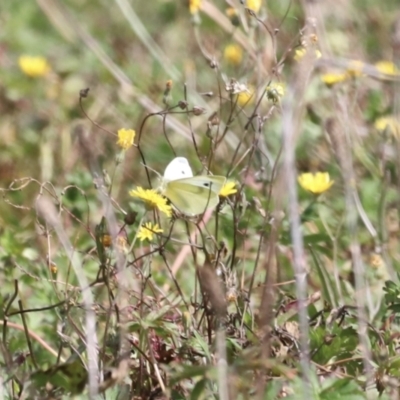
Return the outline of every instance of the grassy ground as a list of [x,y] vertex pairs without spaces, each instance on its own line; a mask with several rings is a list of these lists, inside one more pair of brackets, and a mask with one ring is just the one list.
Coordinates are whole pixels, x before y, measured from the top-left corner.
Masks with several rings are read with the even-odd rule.
[[[399,210],[400,166],[399,77],[400,28],[397,21],[399,1],[273,2],[250,0],[244,3],[216,1],[80,1],[37,0],[23,5],[6,1],[1,14],[0,81],[0,278],[1,282],[0,355],[2,399],[80,398],[137,399],[399,399],[399,357],[398,349],[400,298]],[[176,157],[187,157],[197,179],[169,184],[161,179],[166,167]]]

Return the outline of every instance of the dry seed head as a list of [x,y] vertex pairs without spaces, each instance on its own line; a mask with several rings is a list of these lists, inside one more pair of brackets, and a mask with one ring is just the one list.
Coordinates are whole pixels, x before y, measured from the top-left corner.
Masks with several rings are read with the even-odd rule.
[[231,79],[230,79],[229,83],[226,84],[225,88],[227,92],[233,95],[245,92],[249,93],[249,90],[246,84],[238,82],[238,81],[233,78]]
[[211,127],[212,126],[218,126],[220,124],[220,120],[217,112],[215,112],[209,117],[208,121],[208,125]]
[[137,215],[137,212],[131,211],[132,212],[128,212],[128,213],[124,218],[124,223],[127,225],[133,225],[135,223]]
[[205,109],[202,107],[198,106],[194,106],[192,111],[195,116],[197,116],[201,115],[205,113]]
[[318,41],[318,37],[315,33],[311,33],[313,34],[310,34],[310,42],[314,44],[316,44]]
[[210,66],[213,70],[214,69],[219,66],[218,65],[218,64],[216,60],[215,59],[211,59],[213,60],[210,60]]
[[186,101],[182,101],[182,100],[178,102],[179,109],[180,107],[183,110],[187,109],[188,104],[187,103]]
[[88,96],[88,95],[90,88],[85,88],[87,89],[81,89],[79,93],[80,97],[83,98],[87,98]]

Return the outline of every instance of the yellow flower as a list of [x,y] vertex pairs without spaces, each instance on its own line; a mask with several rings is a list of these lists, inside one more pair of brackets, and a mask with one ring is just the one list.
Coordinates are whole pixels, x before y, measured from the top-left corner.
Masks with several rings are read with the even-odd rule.
[[238,93],[237,98],[237,104],[242,107],[246,106],[245,105],[254,103],[255,93],[255,91],[253,87],[248,87],[250,88],[245,91],[241,91],[243,92]]
[[50,66],[48,62],[45,57],[24,56],[20,56],[18,62],[20,68],[23,73],[28,76],[33,77],[40,77],[45,75],[51,70]]
[[201,0],[189,0],[189,10],[192,15],[195,14],[197,14],[199,12],[201,5]]
[[385,60],[375,63],[375,65],[376,69],[380,72],[384,74],[391,75],[398,75],[399,73],[399,71],[395,64],[389,61],[383,61]]
[[305,55],[307,51],[306,48],[302,47],[295,50],[295,54],[294,57],[295,61],[300,61]]
[[372,253],[369,258],[369,262],[371,265],[373,267],[377,269],[383,268],[385,265],[385,263],[381,255],[377,253]]
[[56,263],[55,263],[52,261],[50,261],[49,264],[50,269],[52,274],[57,274],[58,270]]
[[232,7],[228,7],[225,11],[225,13],[229,18],[234,17],[239,15],[238,10],[236,8]]
[[227,197],[232,194],[237,193],[236,184],[234,181],[227,181],[222,188],[219,193],[219,196],[222,197]]
[[330,87],[338,83],[340,83],[346,81],[349,77],[349,75],[345,73],[330,72],[322,75],[321,74],[321,79],[323,83]]
[[347,73],[352,77],[358,77],[364,74],[363,73],[364,64],[362,61],[358,60],[351,60],[348,64],[347,69]]
[[170,80],[167,80],[166,85],[166,90],[170,91],[172,88],[173,84],[173,80],[172,79],[168,79]]
[[387,131],[391,133],[394,137],[400,138],[400,122],[393,116],[385,116],[387,117],[382,117],[377,119],[374,124],[375,127],[378,131],[383,132]]
[[286,89],[284,84],[279,82],[271,82],[266,88],[266,94],[268,99],[275,103],[279,102],[280,99],[284,96],[285,92]]
[[[305,47],[301,47],[295,50],[294,60],[298,62],[302,60],[307,53],[307,49]],[[315,49],[315,58],[317,59],[321,57],[322,56],[321,52],[317,49]]]
[[118,130],[118,138],[117,145],[119,145],[123,150],[127,150],[128,149],[133,145],[135,136],[136,134],[135,130],[129,129],[123,129],[125,128]]
[[153,209],[156,208],[160,211],[164,213],[168,216],[172,216],[172,210],[171,206],[167,204],[167,199],[158,193],[153,189],[144,189],[138,186],[136,190],[131,190],[129,193],[130,196],[138,198],[144,202],[147,206]]
[[239,26],[240,24],[239,13],[237,9],[232,7],[228,7],[225,12],[228,17],[233,25],[235,26]]
[[326,191],[333,185],[334,181],[330,180],[329,173],[318,172],[314,174],[312,173],[303,173],[298,177],[298,181],[301,187],[306,190],[314,194],[320,194]]
[[153,238],[154,234],[161,233],[163,232],[163,229],[162,229],[156,224],[153,225],[150,221],[141,226],[137,234],[137,238],[141,241],[147,240],[151,241]]
[[243,56],[243,52],[241,46],[240,46],[236,44],[233,44],[226,46],[224,50],[224,57],[226,61],[230,63],[235,65],[239,65],[241,63]]
[[260,9],[262,4],[262,0],[247,0],[246,4],[247,8],[253,11],[253,12],[258,13]]

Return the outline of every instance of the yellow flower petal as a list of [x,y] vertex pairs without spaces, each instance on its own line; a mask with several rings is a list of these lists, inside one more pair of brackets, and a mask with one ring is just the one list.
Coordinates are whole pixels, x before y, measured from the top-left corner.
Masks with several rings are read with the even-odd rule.
[[[307,48],[303,47],[301,47],[297,49],[296,48],[294,57],[295,61],[299,62],[300,61],[304,58],[307,53]],[[314,49],[315,54],[314,52],[315,59],[321,58],[322,54],[321,53],[318,49]]]
[[243,91],[237,94],[237,104],[241,107],[243,107],[249,104],[253,104],[255,100],[255,92],[254,88],[250,86],[247,91]]
[[236,184],[236,182],[232,181],[227,181],[222,188],[219,193],[219,196],[222,197],[227,197],[232,194],[237,193]]
[[375,127],[378,131],[383,132],[387,131],[395,137],[400,139],[400,123],[398,119],[397,119],[393,116],[386,116],[377,119],[374,124]]
[[144,202],[148,207],[152,209],[157,208],[161,212],[167,215],[168,217],[172,215],[172,210],[171,206],[167,203],[167,199],[158,193],[153,189],[144,189],[138,186],[136,190],[131,190],[129,193],[130,196],[138,198]]
[[260,9],[262,4],[262,0],[247,0],[246,3],[246,7],[253,11],[253,12],[258,13]]
[[201,7],[201,0],[189,0],[189,10],[192,15],[198,13]]
[[241,63],[243,56],[243,52],[241,46],[240,46],[236,44],[231,44],[227,46],[226,46],[224,50],[224,59],[228,62],[234,65],[238,65]]
[[395,64],[392,62],[383,60],[376,63],[375,64],[376,69],[380,72],[389,75],[398,75],[399,73],[399,71]]
[[358,60],[352,60],[348,63],[347,68],[347,73],[352,77],[358,77],[363,75],[363,72],[364,64],[362,61]]
[[164,231],[157,225],[159,224],[154,224],[154,225],[150,222],[148,222],[141,226],[137,234],[137,238],[141,241],[147,240],[151,241],[152,240],[154,235],[158,233],[162,233]]
[[136,134],[135,130],[129,129],[123,129],[125,128],[118,130],[118,138],[117,145],[119,145],[122,149],[126,150],[130,148],[134,143],[134,139]]
[[51,69],[49,64],[46,58],[42,57],[26,56],[20,56],[18,62],[20,68],[23,73],[28,76],[33,77],[40,77],[46,75]]
[[331,72],[330,73],[326,73],[320,76],[323,83],[324,83],[329,87],[347,80],[349,77],[349,75],[345,73],[341,73]]
[[329,173],[318,172],[314,174],[312,173],[303,173],[298,177],[298,181],[301,187],[306,190],[314,194],[320,194],[326,191],[333,185],[334,181],[330,179]]

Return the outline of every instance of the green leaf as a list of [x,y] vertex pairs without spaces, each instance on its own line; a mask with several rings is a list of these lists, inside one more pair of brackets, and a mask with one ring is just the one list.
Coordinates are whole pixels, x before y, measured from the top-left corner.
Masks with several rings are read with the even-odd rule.
[[197,382],[192,391],[190,398],[192,400],[196,400],[200,398],[201,398],[202,393],[204,392],[208,381],[207,379],[202,379]]
[[65,390],[65,392],[73,394],[73,395],[81,393],[85,387],[88,377],[87,372],[82,362],[78,357],[73,361],[58,365],[55,365],[44,371],[39,370],[31,375],[32,382],[38,389],[42,389],[48,384],[50,384],[56,388],[61,388]]
[[339,297],[335,282],[332,278],[331,279],[332,274],[328,273],[322,264],[317,254],[314,250],[313,247],[309,246],[310,251],[315,264],[320,281],[322,286],[321,290],[324,300],[328,302],[332,307],[337,307],[339,302]]
[[96,225],[95,231],[95,235],[97,252],[101,265],[106,265],[107,259],[106,255],[106,251],[103,243],[104,235],[108,234],[107,226],[105,217],[102,217],[100,224]]
[[199,376],[204,376],[209,372],[212,367],[204,365],[200,366],[186,366],[180,371],[174,374],[171,379],[171,385],[174,385],[183,380],[189,379],[193,379]]
[[194,335],[197,343],[203,351],[205,356],[207,357],[208,362],[211,362],[211,356],[208,345],[203,338],[197,331],[194,331]]
[[365,395],[361,389],[354,380],[346,378],[345,379],[333,380],[328,379],[322,382],[322,389],[319,394],[320,400],[344,400],[342,399],[351,400],[365,400]]
[[305,245],[310,244],[314,244],[322,242],[327,243],[331,243],[331,239],[330,239],[329,235],[328,235],[324,233],[316,233],[318,234],[313,234],[305,235],[304,238],[304,243]]

